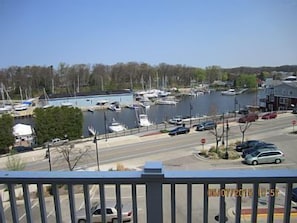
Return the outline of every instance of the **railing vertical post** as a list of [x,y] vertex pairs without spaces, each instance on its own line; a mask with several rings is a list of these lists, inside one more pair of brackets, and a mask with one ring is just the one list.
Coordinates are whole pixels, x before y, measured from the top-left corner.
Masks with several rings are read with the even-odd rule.
[[2,196],[0,193],[0,222],[5,223],[6,223],[4,210],[2,198]]
[[162,163],[160,162],[147,162],[145,165],[144,170],[141,178],[145,178],[146,184],[146,196],[147,218],[147,222],[150,223],[156,223],[154,222],[162,223],[163,221],[163,209],[162,180],[164,177],[164,175],[162,171]]

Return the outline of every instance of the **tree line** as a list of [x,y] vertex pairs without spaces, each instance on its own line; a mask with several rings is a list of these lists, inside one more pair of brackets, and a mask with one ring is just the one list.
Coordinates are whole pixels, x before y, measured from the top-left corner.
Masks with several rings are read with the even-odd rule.
[[0,69],[0,83],[3,83],[11,98],[15,99],[36,97],[42,95],[45,89],[47,94],[65,94],[74,95],[80,92],[86,92],[125,89],[139,90],[140,89],[182,87],[189,87],[194,84],[205,83],[210,84],[217,80],[232,83],[233,87],[254,87],[258,79],[263,80],[267,77],[272,77],[275,79],[281,78],[271,72],[275,70],[292,71],[297,72],[297,66],[293,66],[252,68],[244,67],[228,69],[224,69],[219,66],[211,66],[204,68],[200,68],[181,65],[171,65],[164,63],[154,66],[144,63],[131,62],[127,63],[119,63],[112,65],[96,64],[92,65],[88,64],[81,64],[69,65],[61,62],[56,69],[52,66],[28,66],[22,67],[16,66]]
[[[83,120],[83,116],[82,112],[79,108],[69,107],[52,107],[47,109],[39,108],[35,108],[33,117],[34,127],[36,131],[36,144],[41,145],[44,143],[49,141],[54,138],[68,138],[69,140],[78,139],[82,136]],[[0,116],[0,154],[4,154],[8,153],[15,142],[15,138],[13,134],[13,128],[14,122],[13,117],[9,114],[4,114]]]

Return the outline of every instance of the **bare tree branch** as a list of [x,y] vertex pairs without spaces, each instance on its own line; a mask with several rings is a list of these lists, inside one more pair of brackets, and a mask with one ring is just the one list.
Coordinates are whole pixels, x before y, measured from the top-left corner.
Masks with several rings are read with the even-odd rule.
[[59,152],[63,157],[67,163],[69,170],[72,171],[77,165],[82,158],[86,155],[87,155],[91,148],[90,146],[87,146],[82,149],[77,149],[74,144],[69,144],[71,145],[66,145],[59,147],[57,147],[57,152]]
[[252,122],[247,122],[243,125],[239,125],[241,133],[242,133],[242,142],[244,142],[245,133],[247,130],[252,124]]

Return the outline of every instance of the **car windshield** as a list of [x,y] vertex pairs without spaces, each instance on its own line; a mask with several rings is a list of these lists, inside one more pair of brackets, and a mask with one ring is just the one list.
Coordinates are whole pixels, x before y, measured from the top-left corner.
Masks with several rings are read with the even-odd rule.
[[252,157],[255,157],[260,154],[260,151],[257,150],[253,152],[250,154]]

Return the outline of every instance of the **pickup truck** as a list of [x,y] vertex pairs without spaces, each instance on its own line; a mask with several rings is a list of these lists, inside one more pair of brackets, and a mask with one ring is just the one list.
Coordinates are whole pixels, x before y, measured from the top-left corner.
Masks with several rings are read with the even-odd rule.
[[48,143],[45,145],[54,146],[60,146],[68,142],[70,140],[66,139],[55,138],[53,139]]

